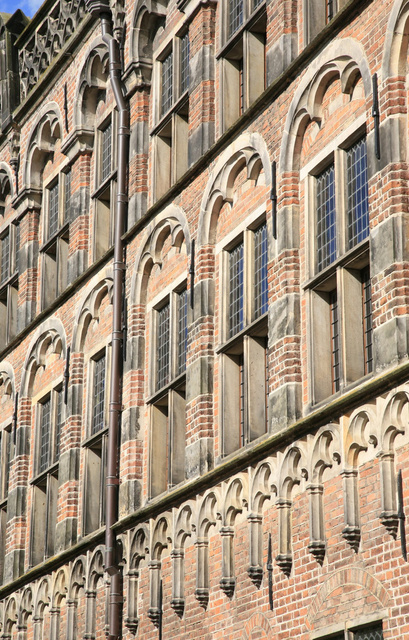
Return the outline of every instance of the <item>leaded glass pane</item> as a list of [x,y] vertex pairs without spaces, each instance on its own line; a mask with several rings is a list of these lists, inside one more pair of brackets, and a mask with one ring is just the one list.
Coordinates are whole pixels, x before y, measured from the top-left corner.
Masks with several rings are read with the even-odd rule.
[[170,354],[170,305],[168,304],[158,311],[157,326],[157,390],[169,382]]
[[111,172],[111,166],[112,144],[112,123],[110,122],[107,126],[102,132],[102,141],[101,176],[101,181],[103,182],[110,176]]
[[243,22],[243,0],[230,0],[228,7],[228,35],[230,36],[236,32]]
[[332,365],[332,376],[333,392],[337,392],[340,388],[340,339],[339,326],[338,307],[337,292],[335,290],[330,293],[330,312],[331,334],[331,343]]
[[368,629],[355,632],[354,635],[354,640],[383,640],[383,634],[381,625],[377,625],[373,627]]
[[166,58],[162,61],[162,96],[161,113],[162,115],[166,113],[172,105],[173,97],[173,52],[171,51]]
[[180,47],[180,90],[183,94],[189,87],[189,53],[190,49],[189,38],[189,34],[187,33],[181,38]]
[[8,232],[1,240],[1,283],[5,282],[9,278],[10,274],[10,237]]
[[244,327],[244,270],[243,247],[243,243],[239,243],[229,254],[229,336],[233,336]]
[[268,305],[268,292],[267,269],[267,261],[268,257],[267,248],[267,228],[265,223],[254,232],[254,247],[255,269],[254,278],[255,292],[255,319],[267,311]]
[[332,263],[336,258],[336,219],[335,196],[335,178],[334,165],[333,164],[317,177],[317,262],[317,267],[319,271]]
[[49,465],[50,449],[50,441],[51,433],[50,435],[51,419],[51,401],[49,397],[47,400],[40,405],[40,443],[39,466],[39,473],[45,471]]
[[353,247],[367,237],[369,232],[368,191],[367,166],[367,160],[366,139],[363,138],[349,149],[347,153],[347,174],[348,202],[347,206],[348,212],[348,240],[349,248]]
[[177,308],[178,320],[178,338],[177,373],[180,374],[186,369],[187,336],[187,316],[188,300],[187,291],[186,289],[178,294],[177,298],[178,302],[177,301],[178,310]]
[[49,189],[48,224],[48,237],[52,237],[58,229],[59,197],[59,187],[58,182]]
[[93,394],[94,401],[93,403],[92,426],[91,433],[94,434],[100,431],[104,426],[104,411],[105,389],[105,369],[106,359],[104,355],[94,362]]

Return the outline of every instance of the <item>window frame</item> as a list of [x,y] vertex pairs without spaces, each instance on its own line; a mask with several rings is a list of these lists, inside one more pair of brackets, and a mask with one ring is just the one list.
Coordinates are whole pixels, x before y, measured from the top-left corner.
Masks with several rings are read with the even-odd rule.
[[379,615],[374,615],[370,616],[367,616],[363,619],[352,619],[347,621],[343,624],[335,624],[325,630],[319,630],[312,635],[312,640],[359,640],[359,634],[363,632],[369,632],[374,629],[382,634],[381,640],[383,640],[383,618],[379,617]]
[[[95,131],[96,140],[94,158],[94,190],[91,196],[94,206],[94,215],[93,222],[94,226],[93,241],[93,247],[94,261],[103,256],[112,246],[114,238],[113,212],[113,205],[116,201],[117,187],[117,137],[118,117],[117,110],[113,109],[109,114],[104,114],[104,117],[96,124]],[[103,147],[104,133],[109,127],[111,130],[110,159],[110,171],[105,174],[103,170]]]
[[17,318],[18,284],[19,277],[18,268],[18,256],[20,240],[20,224],[16,217],[1,228],[0,237],[0,259],[2,262],[3,241],[7,235],[8,239],[8,275],[3,279],[0,272],[0,344],[7,345],[18,333]]
[[[221,41],[219,50],[216,55],[220,69],[221,102],[222,106],[220,113],[222,130],[224,131],[238,119],[264,91],[267,85],[266,38],[267,19],[266,14],[266,0],[262,0],[256,4],[246,0],[242,0],[243,12],[243,18],[241,23],[233,32],[229,33],[228,20],[229,2],[223,3],[223,26],[221,32]],[[258,62],[262,56],[264,63],[264,67],[259,74],[259,65],[253,64],[256,58]]]
[[[190,82],[190,52],[189,29],[184,25],[158,53],[154,65],[156,107],[153,114],[154,126],[150,133],[154,143],[154,191],[156,198],[164,194],[188,169],[189,100]],[[163,106],[163,63],[172,55],[171,91],[166,109]],[[187,36],[189,44],[188,48],[187,65],[183,66],[183,42]],[[183,88],[182,73],[182,68],[187,68],[187,86]]]
[[[4,562],[6,547],[7,521],[7,516],[8,496],[11,464],[14,458],[15,445],[13,439],[13,428],[11,422],[7,421],[0,430],[0,520],[0,584],[4,584]],[[6,439],[5,446],[3,445]],[[6,473],[1,472],[6,470]]]
[[[61,433],[66,417],[66,412],[63,400],[63,383],[61,379],[49,389],[43,391],[39,397],[32,399],[35,406],[35,437],[33,477],[30,482],[32,490],[32,503],[30,537],[30,566],[36,566],[55,554],[56,537],[55,532],[56,527],[59,475],[60,445],[57,454],[57,429],[59,434],[58,441],[61,442]],[[43,468],[40,463],[41,455],[41,441],[43,425],[43,407],[46,402],[50,402],[50,408],[48,458],[46,464]]]
[[[87,404],[86,437],[81,446],[84,454],[84,472],[82,488],[83,492],[82,529],[84,535],[88,535],[105,525],[105,490],[108,431],[110,381],[111,343],[102,346],[100,345],[89,354],[88,364],[87,387],[90,391],[87,395]],[[94,403],[95,397],[94,391],[95,375],[95,363],[100,361],[104,356],[105,360],[103,426],[94,432],[93,427]],[[97,483],[99,487],[99,491],[91,491],[90,487]]]
[[[308,378],[311,404],[315,405],[344,390],[374,371],[374,360],[367,361],[364,342],[365,338],[364,330],[362,274],[370,265],[369,236],[369,213],[365,236],[350,247],[348,233],[348,207],[347,152],[363,140],[367,140],[364,116],[359,122],[336,138],[302,169],[299,177],[305,183],[306,220],[307,272],[310,278],[302,285],[309,302],[308,348],[311,374]],[[334,166],[335,230],[334,239],[337,248],[330,259],[319,262],[320,253],[318,221],[318,182],[328,168]],[[328,351],[334,347],[331,320],[331,296],[337,291],[338,304],[340,381],[337,385],[336,366],[328,365]],[[368,181],[368,149],[366,145],[366,205],[369,212]],[[361,309],[361,315],[355,313],[354,308]],[[362,322],[362,332],[357,331],[357,327]]]
[[[43,230],[42,235],[43,241],[40,251],[42,265],[41,288],[41,303],[42,309],[47,308],[57,297],[63,293],[68,284],[69,225],[68,213],[66,209],[66,173],[72,170],[68,167],[64,167],[56,176],[52,177],[43,190]],[[50,199],[54,189],[57,189],[57,216],[55,229],[50,229]]]
[[[150,429],[149,464],[149,499],[153,498],[185,480],[185,455],[186,399],[186,361],[188,346],[189,309],[186,277],[182,276],[176,280],[168,290],[161,293],[162,298],[156,297],[148,307],[148,316],[150,320],[152,346],[150,350],[148,387],[150,394],[146,401],[148,406]],[[158,366],[158,313],[169,305],[168,375],[166,381],[158,386],[157,370]],[[184,339],[180,339],[181,332],[180,327],[181,316],[179,312],[181,298],[183,310],[182,334]],[[184,343],[184,365],[180,365],[180,346]],[[158,465],[153,462],[159,458],[166,461],[166,464]]]
[[[220,401],[219,425],[221,436],[221,458],[229,455],[268,433],[268,290],[269,232],[265,209],[263,207],[246,219],[242,224],[216,245],[216,254],[219,264],[219,307],[220,311],[218,328],[221,342],[215,349],[219,359],[220,379]],[[230,328],[230,290],[229,285],[230,273],[229,264],[231,251],[243,243],[243,326],[232,334]],[[266,242],[266,308],[258,315],[255,310],[256,287],[255,282],[255,260],[254,243],[255,233],[265,226]],[[265,362],[265,368],[261,368],[259,363],[262,357]],[[231,402],[236,395],[239,402]]]

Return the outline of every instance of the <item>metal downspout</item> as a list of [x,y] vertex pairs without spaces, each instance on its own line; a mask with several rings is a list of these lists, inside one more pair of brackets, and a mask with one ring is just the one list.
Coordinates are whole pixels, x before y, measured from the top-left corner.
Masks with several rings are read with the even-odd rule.
[[122,635],[122,616],[123,598],[122,575],[120,564],[120,552],[116,535],[112,528],[118,518],[119,476],[119,451],[120,419],[122,408],[123,332],[122,314],[123,304],[123,284],[125,271],[123,233],[124,235],[128,206],[127,177],[127,164],[129,145],[129,109],[124,96],[124,90],[121,78],[121,64],[119,44],[112,34],[112,17],[108,0],[87,0],[87,7],[90,12],[100,17],[102,36],[108,47],[109,53],[109,70],[111,83],[118,110],[117,154],[118,159],[117,178],[117,195],[114,213],[114,251],[113,274],[113,312],[109,415],[106,487],[106,526],[105,543],[106,547],[105,570],[110,575],[109,618],[108,640],[118,640]]

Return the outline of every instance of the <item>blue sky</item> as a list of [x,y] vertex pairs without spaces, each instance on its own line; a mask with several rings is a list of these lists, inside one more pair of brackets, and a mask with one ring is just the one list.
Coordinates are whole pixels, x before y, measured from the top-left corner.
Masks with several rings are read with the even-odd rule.
[[19,8],[24,12],[27,16],[32,17],[39,7],[42,4],[43,0],[0,0],[0,12],[13,13]]

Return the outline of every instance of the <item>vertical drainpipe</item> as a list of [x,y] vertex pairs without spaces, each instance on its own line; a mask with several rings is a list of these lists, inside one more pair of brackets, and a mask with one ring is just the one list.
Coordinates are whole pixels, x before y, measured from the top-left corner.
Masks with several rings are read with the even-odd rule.
[[127,179],[127,167],[129,144],[129,109],[124,96],[125,91],[121,78],[121,65],[119,44],[112,34],[112,16],[108,0],[86,0],[87,10],[95,16],[99,16],[101,24],[102,36],[108,47],[109,53],[109,69],[111,84],[118,109],[119,119],[117,138],[118,159],[117,178],[117,195],[114,212],[114,251],[113,274],[113,318],[112,335],[111,380],[109,410],[108,443],[106,483],[106,530],[105,543],[106,549],[105,570],[110,577],[109,616],[109,625],[108,640],[118,640],[122,635],[122,616],[123,594],[119,547],[116,535],[112,528],[118,518],[119,472],[119,443],[120,417],[122,408],[121,387],[123,364],[122,332],[123,284],[125,270],[123,237],[128,206]]

